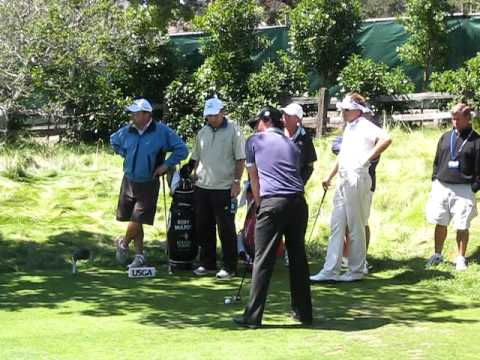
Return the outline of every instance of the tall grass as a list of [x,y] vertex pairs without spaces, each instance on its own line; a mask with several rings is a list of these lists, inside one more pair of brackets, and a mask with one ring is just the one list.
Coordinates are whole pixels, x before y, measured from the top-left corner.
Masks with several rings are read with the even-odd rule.
[[[99,147],[84,145],[26,145],[3,148],[0,152],[0,235],[8,241],[50,244],[56,239],[62,239],[69,236],[74,240],[81,233],[92,242],[100,241],[102,251],[111,251],[109,240],[124,232],[124,224],[116,222],[114,218],[122,172],[122,160],[101,143]],[[372,237],[369,252],[370,257],[394,259],[425,258],[431,254],[433,246],[433,227],[425,222],[424,208],[431,184],[432,163],[438,139],[443,130],[425,128],[410,132],[399,129],[391,129],[393,143],[384,153],[377,168],[377,188],[374,197],[370,222]],[[335,158],[330,149],[334,134],[325,138],[316,141],[318,160],[315,165],[315,170],[306,190],[310,211],[309,226],[307,230],[308,250],[313,260],[322,261],[328,239],[333,187],[328,192],[317,223],[313,230],[313,225],[323,193],[321,182],[334,164]],[[165,240],[164,200],[159,198],[155,227],[146,227],[146,245]],[[469,254],[475,253],[478,246],[478,219],[472,223],[472,238]],[[447,259],[455,256],[454,232],[450,232],[446,248]],[[245,209],[241,209],[237,215],[237,228],[242,226]],[[63,241],[69,248],[75,244]]]

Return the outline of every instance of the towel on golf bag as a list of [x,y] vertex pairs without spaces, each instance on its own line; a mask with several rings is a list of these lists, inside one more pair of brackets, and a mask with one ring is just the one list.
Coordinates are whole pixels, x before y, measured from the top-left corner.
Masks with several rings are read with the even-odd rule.
[[[250,183],[245,183],[246,191],[245,191],[247,210],[242,230],[240,230],[237,236],[237,246],[239,257],[249,264],[253,264],[253,262],[255,251],[255,237],[256,217],[257,207],[254,200],[251,188]],[[276,252],[277,256],[283,256],[284,252],[284,246],[283,241],[280,241]]]

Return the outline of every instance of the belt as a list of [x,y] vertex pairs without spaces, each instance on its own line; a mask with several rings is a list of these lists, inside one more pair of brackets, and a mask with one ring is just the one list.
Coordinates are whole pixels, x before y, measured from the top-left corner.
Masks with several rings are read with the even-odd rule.
[[288,194],[277,194],[265,195],[260,198],[262,199],[278,198],[293,199],[299,197],[304,197],[304,193],[292,193]]

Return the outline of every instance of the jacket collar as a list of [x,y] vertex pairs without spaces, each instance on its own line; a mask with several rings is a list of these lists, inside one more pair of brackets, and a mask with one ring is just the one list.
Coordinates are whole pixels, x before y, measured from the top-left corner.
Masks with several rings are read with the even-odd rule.
[[[148,129],[145,129],[144,133],[152,132],[155,131],[156,127],[156,121],[152,120],[147,128]],[[137,128],[132,124],[129,125],[129,130],[127,130],[131,133],[134,133],[139,134],[139,132]]]

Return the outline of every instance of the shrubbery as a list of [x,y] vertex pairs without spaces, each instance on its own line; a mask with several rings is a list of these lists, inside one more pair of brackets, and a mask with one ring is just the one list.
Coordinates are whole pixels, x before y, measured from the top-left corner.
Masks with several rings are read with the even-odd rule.
[[158,28],[154,27],[148,11],[142,7],[132,7],[127,10],[122,9],[112,0],[66,1],[58,0],[0,1],[0,16],[2,20],[0,27],[0,67],[7,71],[0,74],[0,102],[6,104],[11,112],[23,112],[34,111],[55,120],[70,123],[75,138],[82,140],[107,136],[125,120],[124,107],[128,96],[144,96],[154,100],[162,100],[164,87],[174,78],[177,67],[173,65],[176,60],[172,50]]
[[268,60],[257,70],[253,58],[260,50],[268,46],[268,42],[259,35],[257,28],[259,24],[259,9],[253,0],[220,0],[210,5],[205,15],[195,20],[196,26],[206,34],[201,51],[207,56],[204,64],[189,78],[187,74],[182,74],[168,86],[165,99],[167,110],[167,122],[185,138],[194,136],[204,122],[202,115],[204,100],[214,94],[225,101],[228,112],[232,118],[242,123],[254,115],[264,104],[279,105],[283,97],[303,94],[307,87],[307,79],[302,64],[289,53],[282,51],[275,60]]
[[475,106],[476,109],[480,109],[480,53],[473,58],[465,62],[465,64],[460,68],[456,70],[450,70],[443,72],[437,72],[432,74],[432,79],[430,87],[433,91],[440,92],[446,92],[455,96],[454,101],[463,101]]
[[[384,95],[396,95],[414,92],[415,88],[413,83],[399,67],[392,69],[386,65],[377,63],[370,59],[365,59],[358,55],[353,55],[348,64],[341,72],[338,78],[339,94],[342,96],[350,92],[358,92],[367,98],[375,106],[381,106],[375,104],[374,99],[379,96]],[[382,104],[381,107],[387,110],[392,110],[393,104]]]

